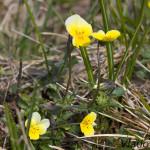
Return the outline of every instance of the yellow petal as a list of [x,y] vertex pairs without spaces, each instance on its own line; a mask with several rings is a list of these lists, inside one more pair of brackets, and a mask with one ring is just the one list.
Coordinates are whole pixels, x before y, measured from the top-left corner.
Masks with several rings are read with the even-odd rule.
[[32,115],[31,121],[33,121],[37,124],[39,124],[41,119],[41,117],[39,113],[37,112],[33,112]]
[[115,30],[110,30],[112,31],[108,31],[106,34],[106,39],[110,41],[114,40],[120,36],[121,35],[119,31]]
[[91,35],[93,31],[92,30],[92,26],[89,24],[85,25],[83,25],[80,29],[80,33],[81,33],[85,36],[91,36]]
[[86,125],[84,129],[84,135],[87,136],[94,135],[94,130],[92,125]]
[[100,30],[96,33],[97,32],[92,33],[92,37],[93,37],[99,40],[104,40],[102,39],[106,36],[105,35],[104,31]]
[[86,116],[83,120],[82,122],[86,122],[87,124],[91,124],[95,121],[97,116],[96,113],[92,112]]
[[32,131],[31,127],[29,131],[29,136],[31,140],[35,140],[39,139],[39,133],[37,132]]
[[41,122],[37,125],[38,131],[39,129],[39,134],[42,135],[46,133],[47,129],[50,125],[50,121],[48,119],[45,119],[41,120]]
[[71,36],[75,37],[79,31],[79,27],[75,25],[68,25],[66,28],[68,32]]
[[65,22],[66,27],[71,24],[71,25],[75,25],[79,27],[81,27],[83,25],[88,24],[84,19],[79,16],[80,15],[74,14],[76,15],[73,15],[67,18],[67,20]]
[[90,38],[86,36],[84,37],[79,38],[81,37],[74,37],[72,41],[73,45],[79,48],[81,46],[86,46],[90,44]]

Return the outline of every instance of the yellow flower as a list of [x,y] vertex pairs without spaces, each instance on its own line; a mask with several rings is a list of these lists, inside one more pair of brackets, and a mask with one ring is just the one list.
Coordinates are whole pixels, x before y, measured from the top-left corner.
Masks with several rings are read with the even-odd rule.
[[[37,112],[33,112],[32,115],[31,121],[30,125],[29,134],[30,139],[35,140],[39,139],[39,135],[42,135],[46,133],[47,129],[50,125],[50,123],[48,119],[45,119],[41,120],[41,117],[39,113]],[[25,125],[27,127],[28,120],[26,120]]]
[[148,6],[150,9],[150,2],[149,0],[147,4]]
[[89,35],[90,37],[93,31],[92,30],[92,26],[85,21],[84,19],[79,16],[80,15],[74,14],[76,15],[73,15],[67,18],[67,20],[65,22],[66,28],[68,32],[73,38],[72,40],[73,46],[75,46],[79,48],[79,46],[88,46],[86,45],[90,44],[90,40]]
[[93,126],[97,125],[96,124],[94,121],[96,120],[96,115],[97,117],[96,113],[92,112],[86,116],[80,124],[81,132],[84,133],[85,137],[86,136],[94,135],[94,131]]
[[94,33],[96,32],[92,33],[92,36],[97,39],[104,42],[109,42],[114,40],[120,36],[121,35],[119,31],[115,30],[112,30],[108,31],[105,35],[104,31],[100,30],[96,33]]

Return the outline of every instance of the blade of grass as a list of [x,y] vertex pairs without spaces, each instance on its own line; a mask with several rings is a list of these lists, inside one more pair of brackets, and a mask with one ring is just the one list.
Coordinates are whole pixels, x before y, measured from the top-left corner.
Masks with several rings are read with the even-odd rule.
[[53,10],[55,14],[59,19],[60,21],[63,25],[65,28],[65,23],[58,11],[54,8],[56,7],[53,7]]
[[138,91],[137,93],[141,101],[149,113],[150,113],[150,106],[149,105]]
[[10,114],[9,107],[8,109],[8,105],[9,104],[5,103],[5,109],[6,119],[9,131],[11,146],[11,148],[14,150],[21,150],[21,147],[19,143],[18,142],[19,138],[18,137],[18,133],[16,125],[12,120]]
[[100,10],[100,7],[98,7],[93,13],[89,19],[88,20],[89,23],[91,23],[96,15],[97,15]]
[[125,60],[129,52],[129,50],[132,44],[135,39],[136,35],[140,28],[142,21],[143,17],[139,19],[141,20],[140,21],[136,28],[136,29],[133,35],[128,47],[125,52],[120,62],[115,75],[114,80],[115,81],[118,75]]
[[[114,76],[114,68],[113,53],[112,48],[110,43],[109,42],[106,46],[107,52],[108,65],[109,69],[109,79],[112,80],[113,80]],[[102,13],[103,21],[105,32],[106,33],[109,29],[109,25],[107,17],[107,13],[105,9],[104,2],[103,0],[100,0],[100,4]]]
[[125,23],[122,10],[121,5],[121,1],[120,0],[116,0],[116,1],[118,8],[121,21],[121,25],[123,29],[124,33],[125,42],[126,46],[126,50],[128,47],[128,43],[126,35],[126,32]]
[[148,27],[147,28],[139,43],[138,44],[138,45],[131,57],[129,64],[127,67],[126,71],[122,80],[121,84],[125,84],[123,83],[125,82],[127,75],[130,81],[131,80],[134,67],[136,60],[140,51],[142,45],[146,37],[146,36],[150,30],[150,26]]
[[51,14],[51,13],[53,6],[54,0],[51,0],[51,1],[48,8],[44,21],[42,28],[41,32],[42,30],[42,33],[45,29],[48,21]]
[[135,0],[132,0],[133,8],[134,20],[136,23],[136,19],[137,15],[136,17],[136,11]]
[[97,85],[96,94],[95,93],[94,98],[91,104],[93,104],[96,99],[97,98],[100,87],[101,71],[100,73],[101,69],[100,71],[100,51],[99,53],[100,49],[99,46],[100,48],[100,43],[98,40],[97,50],[97,54],[98,68],[98,81]]
[[94,83],[95,85],[95,81],[92,69],[89,58],[86,48],[87,47],[80,47],[81,55],[82,53],[82,58],[83,58],[86,69],[90,83],[91,84],[93,85]]
[[[28,137],[30,126],[31,121],[32,117],[32,114],[35,103],[36,92],[37,88],[37,81],[34,86],[33,97],[32,95],[31,101],[30,112],[29,110],[28,121],[26,131],[26,136]],[[26,144],[24,144],[24,150],[26,150]]]
[[[141,7],[139,16],[136,24],[139,24],[140,21],[143,16],[144,12],[144,8],[146,4],[146,0],[143,0],[142,2],[142,6]],[[135,39],[133,42],[132,46],[132,50],[135,49],[138,39],[139,32],[137,32]]]
[[90,8],[90,9],[87,14],[85,18],[87,21],[87,19],[90,13],[91,15],[93,11],[98,1],[98,0],[93,1],[95,2],[91,2],[93,3],[91,7]]
[[26,0],[24,0],[24,2],[27,8],[29,14],[33,23],[38,36],[42,49],[44,56],[47,69],[47,71],[50,78],[51,76],[51,74],[49,70],[49,67],[46,54],[44,47],[44,45],[42,41],[42,39],[38,30],[37,26],[35,22],[35,20],[30,10],[28,3],[27,4]]

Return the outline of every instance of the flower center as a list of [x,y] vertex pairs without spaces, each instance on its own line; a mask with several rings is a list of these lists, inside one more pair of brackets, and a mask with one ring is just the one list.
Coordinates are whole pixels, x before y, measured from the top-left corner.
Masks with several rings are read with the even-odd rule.
[[75,31],[76,35],[75,37],[76,37],[81,40],[84,40],[84,31],[82,31],[78,30],[80,31]]
[[40,129],[38,126],[31,124],[30,128],[30,132],[34,135],[38,133],[39,135]]

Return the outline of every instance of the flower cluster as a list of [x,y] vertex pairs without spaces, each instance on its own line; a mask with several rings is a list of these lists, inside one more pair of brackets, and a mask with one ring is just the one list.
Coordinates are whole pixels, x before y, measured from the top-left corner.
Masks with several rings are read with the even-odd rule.
[[84,133],[85,137],[86,136],[94,135],[94,131],[93,126],[97,125],[96,124],[94,121],[96,120],[96,115],[97,117],[96,113],[92,112],[88,114],[83,120],[80,124],[81,132]]
[[85,46],[89,45],[91,40],[90,40],[89,36],[93,36],[92,37],[97,39],[103,42],[109,42],[114,40],[120,36],[121,35],[119,31],[115,30],[108,31],[105,35],[104,31],[100,30],[96,33],[97,32],[93,32],[92,27],[89,23],[87,23],[84,19],[79,16],[80,15],[74,14],[76,15],[73,15],[67,18],[67,20],[65,22],[66,28],[69,34],[73,37],[72,42],[73,46],[75,46],[79,48],[81,46]]
[[[33,112],[32,115],[30,126],[29,131],[29,135],[30,139],[35,140],[39,139],[39,135],[42,135],[46,133],[47,129],[50,125],[50,123],[48,119],[45,119],[41,120],[41,117],[39,113],[37,112]],[[27,128],[28,121],[29,120],[26,120],[25,125]]]

